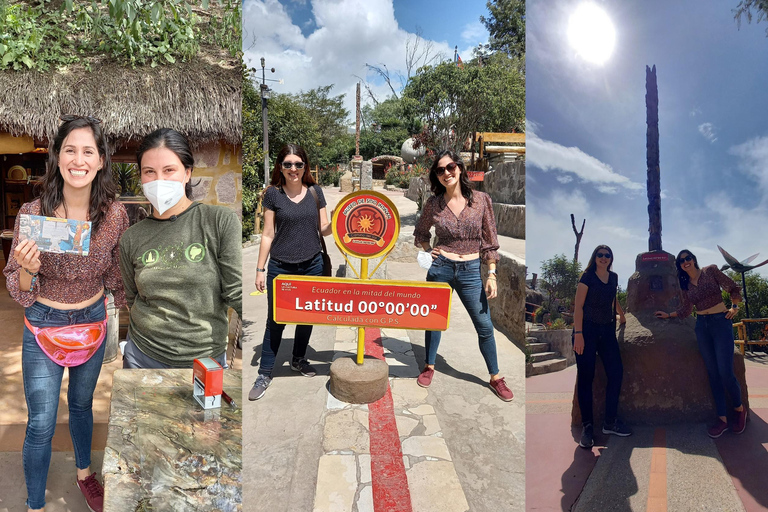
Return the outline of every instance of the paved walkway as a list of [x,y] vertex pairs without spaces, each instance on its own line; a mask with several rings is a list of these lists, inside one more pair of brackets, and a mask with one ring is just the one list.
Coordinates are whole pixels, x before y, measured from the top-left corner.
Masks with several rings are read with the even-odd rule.
[[[349,357],[355,350],[355,330],[348,327],[315,326],[307,356],[320,374],[306,379],[288,368],[294,327],[287,327],[270,388],[261,400],[244,404],[244,511],[415,511],[522,511],[524,506],[524,354],[497,330],[496,337],[501,371],[516,396],[512,403],[501,402],[488,387],[486,369],[478,349],[474,329],[465,310],[454,295],[450,330],[443,336],[433,385],[428,389],[419,388],[415,380],[424,359],[423,331],[369,329],[366,338],[366,354],[385,358],[390,366],[390,390],[382,400],[370,405],[348,405],[335,400],[327,390],[330,363],[337,357]],[[248,392],[256,376],[266,315],[266,295],[252,296],[258,245],[244,249],[244,319],[245,345],[244,392]],[[424,281],[425,271],[415,263],[387,262],[387,275],[407,280]],[[390,195],[408,226],[402,232],[410,235],[415,217],[415,204],[397,192]],[[335,270],[344,259],[331,241],[329,247]],[[334,206],[344,194],[324,188],[329,204]],[[521,241],[505,241],[519,255],[525,248]]]
[[740,511],[755,512],[768,511],[768,358],[764,355],[747,361],[747,381],[750,394],[751,418],[743,435],[726,434],[716,441],[708,438],[705,424],[678,425],[666,427],[635,427],[633,436],[618,438],[597,433],[593,450],[580,449],[577,444],[582,429],[570,427],[570,413],[576,377],[576,366],[555,373],[527,378],[526,459],[526,509],[532,511],[585,511],[600,510],[623,511]]

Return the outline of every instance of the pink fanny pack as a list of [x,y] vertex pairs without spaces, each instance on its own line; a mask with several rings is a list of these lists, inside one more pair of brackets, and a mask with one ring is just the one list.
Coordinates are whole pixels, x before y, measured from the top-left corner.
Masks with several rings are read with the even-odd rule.
[[107,316],[103,321],[90,323],[53,327],[45,327],[41,328],[31,325],[25,315],[25,323],[28,329],[34,334],[36,342],[43,352],[55,363],[61,366],[68,367],[78,366],[88,361],[100,347],[106,336],[107,328]]

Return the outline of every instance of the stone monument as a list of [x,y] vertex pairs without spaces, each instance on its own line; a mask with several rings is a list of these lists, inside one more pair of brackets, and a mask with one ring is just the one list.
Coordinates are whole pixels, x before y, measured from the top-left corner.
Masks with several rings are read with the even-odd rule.
[[[654,316],[655,311],[673,312],[680,305],[681,297],[674,255],[662,250],[661,229],[659,144],[658,117],[658,96],[655,66],[646,69],[647,147],[647,169],[649,228],[649,251],[636,257],[636,270],[629,280],[627,290],[626,324],[618,326],[618,339],[624,371],[618,413],[624,423],[657,425],[685,422],[703,422],[713,420],[716,416],[715,407],[705,367],[699,351],[694,329],[695,321],[691,316],[685,319],[659,319]],[[594,420],[596,425],[602,424],[605,407],[606,378],[602,363],[598,357],[593,386]],[[748,395],[745,377],[744,358],[734,346],[734,370],[741,385],[743,405],[748,408]],[[581,425],[581,416],[575,391],[572,412],[572,425]]]

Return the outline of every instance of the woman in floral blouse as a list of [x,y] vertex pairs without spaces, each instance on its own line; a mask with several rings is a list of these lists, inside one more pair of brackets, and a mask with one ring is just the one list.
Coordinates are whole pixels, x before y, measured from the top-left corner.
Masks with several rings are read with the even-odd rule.
[[[496,267],[498,260],[498,244],[496,226],[490,197],[485,193],[472,190],[463,162],[457,153],[446,149],[436,155],[429,176],[433,196],[427,200],[414,233],[416,245],[431,253],[433,261],[427,275],[427,281],[448,283],[457,293],[470,316],[477,332],[480,350],[490,375],[490,388],[504,401],[513,400],[513,394],[499,374],[493,325],[487,300],[497,297]],[[441,337],[441,331],[425,331],[426,364],[417,381],[420,386],[428,387],[432,382],[437,351]],[[481,272],[481,262],[485,262],[489,268],[484,287]],[[434,248],[430,246],[431,239],[430,230],[434,225],[438,241]]]

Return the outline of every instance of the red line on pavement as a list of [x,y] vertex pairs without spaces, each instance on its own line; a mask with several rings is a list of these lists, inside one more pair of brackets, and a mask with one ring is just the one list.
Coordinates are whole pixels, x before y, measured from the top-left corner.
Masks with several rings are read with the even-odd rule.
[[[377,401],[369,404],[369,420],[372,488],[374,512],[413,512],[401,447],[395,416],[391,391],[388,385],[385,396]],[[365,339],[365,354],[380,359],[385,359],[379,329],[366,328]]]

